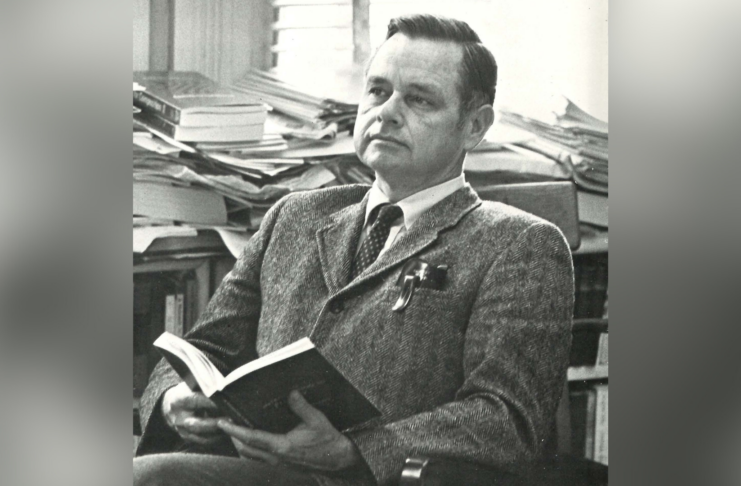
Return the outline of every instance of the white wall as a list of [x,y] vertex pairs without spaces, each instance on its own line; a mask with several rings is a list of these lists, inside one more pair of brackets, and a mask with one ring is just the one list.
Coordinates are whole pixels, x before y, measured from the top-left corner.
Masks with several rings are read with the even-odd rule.
[[[173,41],[173,65],[176,70],[195,70],[219,81],[230,81],[250,67],[268,68],[270,41],[270,21],[272,13],[268,0],[177,0],[175,3]],[[150,29],[150,0],[133,0],[134,15],[133,24],[133,63],[135,69],[149,69]]]
[[144,70],[148,69],[149,61],[149,46],[150,0],[133,0],[133,70]]

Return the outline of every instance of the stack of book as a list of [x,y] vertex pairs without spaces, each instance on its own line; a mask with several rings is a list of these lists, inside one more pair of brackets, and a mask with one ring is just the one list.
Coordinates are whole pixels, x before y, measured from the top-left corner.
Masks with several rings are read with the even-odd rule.
[[[247,179],[244,172],[254,171],[257,163],[250,163],[248,168],[241,168],[239,159],[229,160],[229,156],[222,154],[220,164],[215,164],[213,160],[174,154],[165,155],[140,150],[134,155],[133,170],[133,211],[135,216],[144,217],[148,226],[159,225],[187,224],[195,228],[213,227],[252,229],[258,224],[261,217],[278,199],[293,191],[315,189],[334,182],[336,178],[333,172],[322,164],[306,164],[302,159],[285,159],[292,169],[277,171],[275,175],[257,183]],[[263,169],[266,174],[275,172],[267,159]],[[261,215],[258,219],[253,218],[254,214]]]
[[221,85],[197,72],[134,72],[134,82],[144,88],[133,92],[133,105],[142,111],[134,114],[134,121],[150,130],[181,142],[233,142],[258,141],[262,139],[267,115],[267,107],[256,98],[233,90]]
[[[134,105],[142,112],[135,114],[133,175],[134,193],[134,244],[136,252],[143,252],[156,238],[168,236],[191,236],[201,229],[214,229],[223,235],[230,230],[246,233],[245,238],[258,227],[267,211],[278,199],[291,192],[357,182],[372,183],[373,173],[360,163],[354,153],[351,136],[337,134],[340,127],[347,128],[354,123],[357,106],[310,95],[265,73],[253,72],[229,88],[224,88],[198,73],[135,73]],[[234,126],[256,128],[255,137],[227,137],[222,135],[230,123]],[[212,129],[221,134],[210,137],[188,135],[187,128],[207,131]],[[270,104],[273,110],[271,130],[259,131],[271,122],[266,116]],[[275,129],[276,124],[288,129]]]
[[192,271],[176,271],[145,275],[135,275],[133,288],[134,320],[134,374],[133,378],[134,396],[139,397],[146,385],[150,374],[159,358],[150,345],[164,330],[177,335],[183,335],[195,324],[196,316],[197,282]]
[[192,236],[200,229],[235,231],[248,235],[258,227],[267,211],[278,199],[292,192],[315,189],[340,183],[365,182],[372,180],[361,164],[349,156],[321,155],[314,157],[296,157],[288,151],[286,157],[274,158],[240,158],[225,152],[204,152],[191,148],[181,150],[156,137],[134,134],[133,183],[134,245],[138,252],[144,251],[156,238],[168,236]]
[[577,320],[574,323],[569,373],[570,391],[571,450],[572,454],[608,465],[608,387],[607,380],[609,337],[607,320],[599,319]]
[[230,85],[233,89],[258,98],[273,108],[268,120],[267,127],[268,133],[275,133],[291,137],[317,140],[334,138],[337,133],[351,129],[354,125],[358,105],[339,101],[329,98],[314,95],[283,81],[274,75],[263,71],[252,70]]
[[532,135],[530,139],[518,142],[515,145],[523,149],[539,153],[559,163],[566,169],[577,185],[580,191],[578,200],[581,221],[603,227],[608,227],[607,201],[608,187],[608,124],[587,113],[566,97],[560,97],[553,108],[551,115],[548,119],[541,119],[506,110],[499,110],[502,123],[522,130]]
[[608,366],[608,325],[606,319],[578,319],[574,321],[572,331],[572,345],[570,353],[570,366],[578,367],[589,366]]
[[570,406],[572,434],[571,439],[571,453],[576,456],[587,458],[603,464],[608,465],[609,422],[608,417],[608,393],[609,389],[607,383],[596,383],[586,385],[570,392]]

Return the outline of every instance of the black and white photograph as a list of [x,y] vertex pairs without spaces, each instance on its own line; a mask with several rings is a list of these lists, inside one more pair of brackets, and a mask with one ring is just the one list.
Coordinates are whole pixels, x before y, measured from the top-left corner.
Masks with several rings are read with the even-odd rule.
[[133,163],[135,485],[341,485],[608,484],[608,14],[606,1],[293,1],[289,0],[141,2],[134,2]]
[[113,0],[10,0],[0,3],[0,430],[0,486],[190,486],[441,486],[741,485],[741,424],[736,299],[740,268],[739,177],[741,3],[729,0]]

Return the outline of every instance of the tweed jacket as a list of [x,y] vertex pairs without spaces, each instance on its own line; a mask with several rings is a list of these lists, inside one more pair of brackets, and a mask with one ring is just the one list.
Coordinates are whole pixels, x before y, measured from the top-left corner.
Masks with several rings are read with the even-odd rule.
[[[568,366],[573,305],[573,269],[570,250],[562,234],[554,225],[504,204],[481,201],[468,184],[424,213],[420,219],[354,281],[348,282],[356,247],[364,222],[368,186],[350,185],[288,195],[273,207],[233,268],[223,281],[188,339],[210,355],[224,372],[308,335],[321,352],[382,411],[382,417],[360,428],[344,432],[355,443],[366,464],[356,476],[318,475],[321,485],[392,483],[398,479],[406,457],[413,453],[456,458],[507,468],[535,457],[552,424]],[[391,311],[401,289],[396,284],[405,261],[418,257],[432,264],[449,266],[442,290],[418,288],[404,312]],[[152,412],[164,391],[179,381],[166,365],[159,363],[142,400],[143,434],[139,454],[156,451],[156,424],[162,418]]]

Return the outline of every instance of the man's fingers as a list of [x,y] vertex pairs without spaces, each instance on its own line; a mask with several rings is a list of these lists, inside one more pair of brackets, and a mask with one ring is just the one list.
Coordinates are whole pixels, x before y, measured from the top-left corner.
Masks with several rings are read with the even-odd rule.
[[244,443],[239,439],[232,437],[232,441],[240,456],[248,458],[262,460],[276,467],[280,462],[277,456],[258,448],[252,447]]
[[205,418],[187,417],[178,424],[176,424],[179,430],[183,430],[193,434],[202,435],[221,435],[222,431],[217,424],[218,419],[212,418]]
[[288,401],[289,408],[309,426],[323,426],[330,425],[329,421],[323,413],[311,405],[299,392],[294,390],[289,394]]
[[178,433],[182,439],[188,442],[198,443],[202,445],[209,445],[217,442],[222,438],[219,436],[202,436],[195,434],[193,434],[183,430],[178,430]]
[[179,405],[185,409],[196,410],[200,410],[204,409],[216,412],[218,408],[214,402],[201,393],[193,393],[182,397],[179,401]]
[[217,423],[220,429],[232,437],[239,440],[249,446],[281,455],[285,454],[288,450],[289,446],[288,440],[285,436],[239,426],[221,418]]

